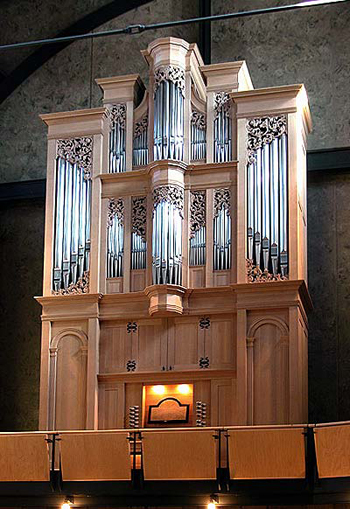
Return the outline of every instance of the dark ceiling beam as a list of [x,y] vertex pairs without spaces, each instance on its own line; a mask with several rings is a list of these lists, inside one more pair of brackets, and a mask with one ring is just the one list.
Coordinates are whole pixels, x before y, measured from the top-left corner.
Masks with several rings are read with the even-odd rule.
[[[199,25],[199,49],[206,65],[211,63],[211,22],[207,21]],[[211,0],[199,0],[199,17],[206,17],[211,16]]]
[[[51,58],[73,42],[69,41],[68,42],[58,43],[41,47],[30,55],[9,74],[2,79],[0,78],[0,104],[20,85],[32,74]],[[113,19],[144,4],[150,3],[151,0],[115,0],[85,16],[62,31],[55,35],[55,37],[62,37],[90,32],[96,28]]]

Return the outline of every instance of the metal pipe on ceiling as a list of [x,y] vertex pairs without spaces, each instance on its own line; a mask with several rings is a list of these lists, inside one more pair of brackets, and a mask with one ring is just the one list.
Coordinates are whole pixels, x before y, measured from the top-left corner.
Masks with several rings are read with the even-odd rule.
[[243,17],[295,10],[297,9],[314,7],[343,2],[349,2],[350,0],[308,0],[310,1],[299,2],[295,4],[245,11],[217,15],[205,16],[187,19],[146,25],[138,24],[112,30],[61,37],[49,39],[45,39],[2,45],[0,45],[0,50],[4,50],[41,45],[64,43],[77,40],[104,37],[123,34],[138,34],[146,31],[197,23],[201,23],[224,20]]

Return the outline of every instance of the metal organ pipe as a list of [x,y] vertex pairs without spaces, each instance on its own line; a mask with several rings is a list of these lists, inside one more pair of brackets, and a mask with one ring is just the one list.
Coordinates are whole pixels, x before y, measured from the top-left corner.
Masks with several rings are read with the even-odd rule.
[[152,249],[152,275],[154,284],[172,284],[181,285],[182,279],[182,231],[183,209],[183,189],[169,185],[156,188],[153,193],[153,201],[154,205],[153,216]]
[[191,117],[191,160],[206,160],[206,118],[204,113],[201,113],[193,109]]
[[107,278],[121,277],[123,273],[124,236],[124,204],[121,199],[117,200],[111,199],[109,205],[107,232]]
[[132,197],[132,221],[131,244],[131,270],[146,269],[146,260],[147,246],[146,239],[147,217],[147,210],[146,206],[147,202],[147,197]]
[[229,189],[216,189],[214,195],[214,223],[213,227],[214,232],[213,247],[213,264],[214,270],[227,270],[231,268],[231,222],[230,207],[231,195]]
[[125,104],[117,104],[110,107],[108,111],[111,127],[109,135],[109,172],[112,173],[126,172],[126,108]]
[[247,247],[248,253],[248,258],[254,266],[271,279],[275,278],[286,277],[288,272],[287,234],[288,208],[287,183],[287,151],[286,116],[279,117],[265,117],[249,120],[247,124],[248,134],[247,196],[247,203],[248,209],[247,213],[248,229],[247,233],[248,243]]
[[230,103],[230,99],[227,93],[223,92],[215,93],[214,100],[215,109],[214,128],[214,162],[224,162],[232,160],[232,122],[230,112],[231,112]]
[[54,252],[53,287],[54,292],[61,292],[67,290],[77,283],[89,268],[90,236],[91,179],[89,175],[76,163],[70,162],[62,157],[58,157],[56,163],[56,184],[55,217]]
[[148,155],[148,114],[143,119],[135,123],[134,135],[133,144],[133,166],[142,166],[147,165],[149,160]]
[[206,191],[191,191],[190,196],[190,265],[194,266],[199,265],[204,265],[206,261]]
[[156,70],[155,75],[154,108],[154,160],[167,159],[183,160],[184,136],[184,70],[170,65]]

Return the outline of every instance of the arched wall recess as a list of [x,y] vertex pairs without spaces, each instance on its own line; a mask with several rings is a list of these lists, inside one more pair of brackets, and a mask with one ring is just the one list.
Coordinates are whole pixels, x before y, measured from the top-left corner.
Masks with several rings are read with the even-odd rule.
[[247,361],[248,391],[247,395],[248,401],[248,424],[269,424],[276,423],[283,424],[289,422],[289,330],[287,325],[283,320],[273,317],[266,317],[258,320],[250,326],[247,338]]
[[88,339],[86,334],[82,331],[74,328],[67,328],[60,332],[52,339],[50,347],[50,384],[49,429],[84,429],[86,418],[86,388]]

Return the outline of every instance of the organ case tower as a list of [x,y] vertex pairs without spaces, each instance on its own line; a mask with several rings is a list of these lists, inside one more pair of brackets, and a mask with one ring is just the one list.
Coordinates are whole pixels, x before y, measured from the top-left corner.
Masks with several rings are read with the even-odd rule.
[[137,74],[96,80],[104,95],[101,108],[41,115],[48,128],[48,156],[43,296],[37,298],[42,307],[42,340],[40,406],[40,429],[111,429],[116,428],[275,424],[307,422],[307,316],[311,306],[307,288],[306,234],[306,135],[312,129],[307,99],[303,84],[254,90],[245,61],[204,65],[197,46],[175,38],[157,39],[142,53],[149,67],[148,91]]

